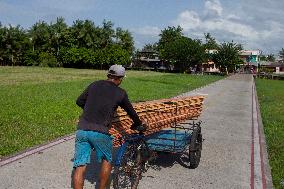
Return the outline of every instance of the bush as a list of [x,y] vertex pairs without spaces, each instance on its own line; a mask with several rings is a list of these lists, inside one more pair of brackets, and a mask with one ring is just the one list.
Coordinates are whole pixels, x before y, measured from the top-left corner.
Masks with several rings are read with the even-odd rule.
[[25,66],[38,66],[38,53],[39,55],[38,51],[37,51],[30,50],[26,52],[23,59],[24,65]]
[[107,51],[107,55],[109,60],[108,64],[110,65],[117,64],[125,65],[130,64],[131,60],[129,53],[121,47],[117,45],[112,45]]
[[44,67],[54,67],[58,66],[56,57],[53,55],[49,53],[45,52],[41,52],[39,55],[38,62],[39,60],[39,66]]
[[73,47],[69,48],[62,48],[59,53],[59,59],[63,66],[64,67],[81,68],[85,68],[90,67],[90,63],[93,62],[93,58],[95,58],[91,55],[93,54],[92,51],[86,48],[78,48]]
[[60,50],[59,57],[59,61],[62,63],[63,67],[82,68],[97,68],[104,69],[108,67],[108,65],[116,64],[120,64],[125,65],[130,63],[130,56],[128,52],[120,47],[121,46],[114,45],[107,48],[94,51],[90,49],[84,48],[77,48],[73,47],[69,48],[63,48]]

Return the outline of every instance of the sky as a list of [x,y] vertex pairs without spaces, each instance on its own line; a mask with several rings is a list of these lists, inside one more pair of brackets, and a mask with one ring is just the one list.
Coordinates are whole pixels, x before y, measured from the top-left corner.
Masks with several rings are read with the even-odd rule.
[[27,29],[40,20],[48,23],[55,22],[57,17],[63,17],[68,25],[71,26],[75,20],[79,19],[83,20],[88,19],[93,21],[98,27],[106,20],[114,23],[114,28],[119,27],[129,30],[133,35],[135,43],[135,47],[141,49],[146,44],[158,42],[161,31],[169,26],[182,26],[184,35],[191,38],[204,40],[204,33],[209,33],[220,43],[233,41],[242,45],[245,50],[254,50],[259,49],[265,54],[273,54],[277,55],[284,46],[284,0],[172,0],[70,0],[0,0],[0,22],[4,25],[10,24],[14,26],[19,25]]

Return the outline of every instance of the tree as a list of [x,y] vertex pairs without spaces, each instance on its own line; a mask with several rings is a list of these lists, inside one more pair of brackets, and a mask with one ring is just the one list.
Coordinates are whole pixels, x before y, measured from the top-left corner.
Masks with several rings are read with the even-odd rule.
[[280,52],[279,50],[279,55],[282,60],[283,63],[284,59],[284,48],[282,48]]
[[174,64],[175,68],[183,72],[194,66],[200,66],[204,60],[205,56],[205,50],[200,40],[194,40],[184,36],[171,42],[170,42],[165,46],[163,58],[169,61]]
[[70,30],[71,36],[74,40],[73,41],[74,45],[79,48],[89,48],[94,50],[99,48],[97,43],[98,39],[98,30],[93,21],[89,20],[81,21],[83,20],[76,20],[73,24]]
[[267,57],[267,61],[269,61],[274,62],[275,60],[274,54],[269,54]]
[[60,48],[68,45],[67,41],[68,37],[68,27],[66,23],[65,22],[64,18],[60,17],[58,19],[57,17],[56,23],[50,25],[50,37],[51,35],[49,42],[50,43],[49,46],[51,52],[57,57],[59,53]]
[[105,20],[104,19],[102,28],[98,28],[97,32],[98,34],[98,48],[103,49],[107,47],[108,45],[112,45],[113,43],[113,39],[115,36],[115,31],[113,29],[113,25],[114,25],[111,21],[107,21]]
[[50,32],[51,34],[49,26],[46,22],[42,21],[39,21],[31,27],[28,32],[29,33],[29,37],[31,41],[33,47],[33,51],[48,51],[49,48]]
[[146,44],[142,49],[142,51],[147,51],[158,52],[158,44],[156,43],[152,43],[154,44]]
[[205,40],[205,45],[204,43],[205,49],[209,50],[213,50],[218,48],[218,45],[215,39],[215,38],[212,37],[210,33],[206,33],[204,34]]
[[242,46],[239,44],[233,42],[233,41],[231,42],[225,42],[220,45],[217,50],[218,50],[216,54],[214,54],[213,59],[217,66],[219,66],[220,71],[225,73],[228,74],[228,72],[232,72],[235,71],[236,66],[239,62],[239,51],[242,50]]
[[169,27],[161,31],[160,35],[159,33],[160,39],[158,43],[158,47],[161,57],[163,57],[164,51],[167,45],[172,42],[182,37],[183,36],[182,31],[182,29],[179,25],[178,27]]
[[14,27],[10,25],[7,27],[1,27],[0,32],[1,35],[0,40],[0,59],[3,65],[22,65],[22,63],[23,55],[28,48],[28,40],[27,36],[25,32],[19,25]]
[[119,27],[116,29],[115,36],[116,40],[115,43],[124,49],[131,55],[133,54],[134,48],[134,42],[133,38],[131,34],[128,30],[123,30],[123,29]]
[[130,55],[127,51],[120,46],[116,45],[112,45],[107,48],[108,60],[109,60],[108,63],[109,65],[118,64],[125,65],[130,63],[131,62]]

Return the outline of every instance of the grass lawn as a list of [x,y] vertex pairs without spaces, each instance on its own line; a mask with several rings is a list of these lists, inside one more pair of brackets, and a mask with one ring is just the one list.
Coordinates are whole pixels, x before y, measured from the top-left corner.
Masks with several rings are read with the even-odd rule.
[[[0,158],[20,151],[28,148],[74,132],[76,128],[76,122],[82,110],[76,106],[75,101],[78,96],[92,81],[106,78],[106,71],[79,69],[53,68],[25,67],[0,67],[0,85],[1,89],[0,98]],[[127,71],[127,76],[124,80],[121,86],[127,91],[131,101],[133,102],[172,97],[183,92],[189,91],[220,79],[224,77],[219,76],[176,74],[162,73],[146,71]]]
[[272,171],[272,175],[274,187],[278,189],[284,188],[284,81],[274,80],[256,79],[256,85],[260,106],[261,114],[263,122],[267,145],[268,145],[269,161]]

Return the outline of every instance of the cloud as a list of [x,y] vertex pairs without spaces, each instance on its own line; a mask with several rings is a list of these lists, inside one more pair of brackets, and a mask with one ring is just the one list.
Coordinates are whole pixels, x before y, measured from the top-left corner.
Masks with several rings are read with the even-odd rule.
[[135,29],[132,29],[133,32],[137,34],[150,36],[155,37],[156,37],[160,34],[161,30],[160,28],[151,26],[146,26],[144,27],[139,28]]
[[207,0],[205,3],[205,14],[210,17],[216,17],[216,16],[218,17],[222,15],[223,7],[222,8],[221,4],[219,0]]
[[178,16],[177,20],[175,22],[179,25],[186,31],[190,30],[191,29],[195,29],[201,26],[202,22],[199,17],[199,16],[196,12],[187,10],[185,11],[180,13]]
[[230,21],[229,19],[223,18],[213,19],[201,20],[199,16],[196,12],[192,11],[185,11],[181,13],[180,13],[176,21],[175,20],[176,25],[180,25],[184,30],[186,32],[188,32],[196,30],[206,32],[210,32],[215,31],[217,30],[221,32],[221,31],[228,32],[235,35],[246,37],[255,38],[258,34],[258,32],[254,30],[251,26],[235,22]]
[[[281,40],[283,42],[282,36],[284,32],[284,15],[283,11],[277,11],[281,9],[278,6],[282,5],[284,8],[284,3],[277,3],[277,5],[269,5],[267,9],[266,3],[269,4],[268,0],[261,0],[259,1],[253,0],[249,2],[243,1],[240,7],[235,10],[232,10],[227,7],[223,7],[219,0],[207,0],[204,5],[204,11],[199,13],[192,10],[185,10],[177,15],[177,18],[173,21],[174,25],[180,25],[183,29],[184,33],[195,37],[208,32],[212,34],[218,41],[233,41],[244,44],[245,48],[262,48],[264,51],[270,49],[275,52],[276,47],[281,50]],[[276,9],[275,13],[269,14],[269,18],[267,21],[265,18],[264,12],[270,12]],[[283,16],[282,19],[278,16]],[[262,7],[259,9],[255,7]]]
[[2,17],[1,22],[6,25],[11,24],[15,24],[22,23],[23,27],[27,28],[34,24],[37,20],[43,20],[47,22],[55,21],[57,17],[62,17],[66,18],[66,21],[69,21],[69,24],[76,19],[78,19],[87,14],[93,11],[94,7],[96,6],[95,1],[89,0],[83,0],[79,1],[73,0],[51,0],[47,1],[37,0],[27,0],[23,2],[13,1],[0,1],[0,17]]

